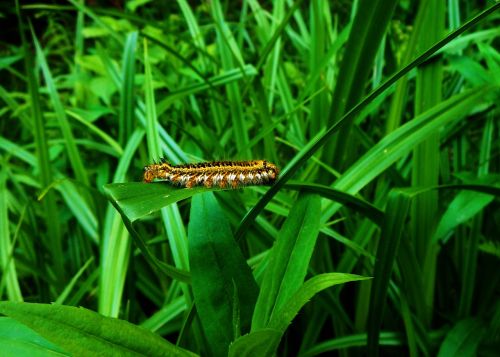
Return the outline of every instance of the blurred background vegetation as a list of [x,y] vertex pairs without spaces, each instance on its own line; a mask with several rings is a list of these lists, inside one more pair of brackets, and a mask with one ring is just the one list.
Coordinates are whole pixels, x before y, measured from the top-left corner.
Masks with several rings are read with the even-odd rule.
[[[1,3],[0,66],[0,300],[83,306],[107,316],[122,318],[156,333],[192,352],[208,355],[228,350],[228,344],[239,336],[215,343],[206,324],[208,302],[194,299],[208,287],[185,283],[191,269],[193,282],[213,273],[196,239],[222,226],[219,234],[231,236],[215,261],[225,267],[228,254],[242,255],[252,269],[251,275],[237,262],[255,297],[239,307],[251,314],[242,320],[242,334],[259,328],[257,312],[251,317],[260,285],[259,306],[265,311],[279,303],[262,302],[267,289],[287,279],[267,267],[281,264],[268,257],[276,238],[308,242],[294,245],[283,267],[296,263],[307,270],[294,276],[292,293],[306,280],[328,272],[351,273],[375,279],[326,289],[311,300],[278,339],[277,355],[311,356],[334,351],[340,355],[402,355],[495,355],[500,348],[500,193],[499,158],[500,12],[495,1],[394,1],[251,0],[235,1],[87,1],[69,0],[65,2],[7,1]],[[179,195],[163,185],[131,184],[142,180],[142,167],[163,157],[175,164],[201,161],[267,159],[283,169],[276,186],[204,193],[182,201],[200,191]],[[304,237],[300,227],[286,217],[309,222]],[[199,207],[211,208],[214,217]]]

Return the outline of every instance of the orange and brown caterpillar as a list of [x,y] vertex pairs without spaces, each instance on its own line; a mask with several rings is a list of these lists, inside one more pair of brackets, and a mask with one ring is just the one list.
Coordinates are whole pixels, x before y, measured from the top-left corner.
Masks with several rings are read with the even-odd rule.
[[149,183],[156,179],[163,180],[179,186],[189,188],[197,186],[228,188],[237,188],[242,186],[271,184],[275,181],[279,173],[277,166],[264,160],[240,161],[230,161],[208,162],[192,164],[172,165],[162,159],[161,162],[146,166],[144,169],[144,181]]

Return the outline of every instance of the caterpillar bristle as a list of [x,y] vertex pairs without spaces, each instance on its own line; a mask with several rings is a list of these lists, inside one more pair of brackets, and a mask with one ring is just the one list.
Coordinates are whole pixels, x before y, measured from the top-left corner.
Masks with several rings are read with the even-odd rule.
[[189,188],[196,186],[231,188],[235,189],[241,187],[251,185],[261,185],[272,184],[277,178],[280,170],[273,164],[264,160],[240,161],[225,161],[196,163],[192,164],[170,165],[165,158],[161,158],[159,164],[155,163],[145,167],[144,178],[144,182],[151,182],[155,179],[165,181],[177,186]]

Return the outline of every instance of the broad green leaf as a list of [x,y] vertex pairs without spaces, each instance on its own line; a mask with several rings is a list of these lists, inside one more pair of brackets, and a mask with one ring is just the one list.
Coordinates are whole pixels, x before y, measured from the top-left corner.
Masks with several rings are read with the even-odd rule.
[[0,343],[2,356],[6,357],[23,356],[37,357],[54,356],[70,356],[70,354],[47,340],[29,328],[14,319],[7,317],[0,317]]
[[471,318],[459,321],[448,333],[440,347],[438,357],[459,356],[464,357],[477,355],[477,348],[483,337],[485,332],[485,325],[479,320]]
[[244,333],[249,329],[251,317],[257,296],[258,288],[251,271],[232,235],[229,224],[212,192],[206,193],[194,196],[192,200],[190,219],[188,228],[189,246],[189,253],[193,292],[198,313],[214,356],[222,356],[227,355],[229,344],[240,335],[239,325]]
[[282,332],[267,328],[266,328],[247,334],[238,338],[235,342],[230,345],[229,352],[229,357],[250,357],[257,356],[261,357],[274,356],[282,336]]
[[0,302],[0,312],[24,324],[48,340],[56,344],[72,355],[112,355],[133,356],[139,354],[150,356],[195,356],[195,354],[174,345],[147,330],[132,324],[126,321],[113,318],[105,317],[87,309],[61,305],[57,305],[4,302]]
[[155,212],[168,205],[190,197],[198,193],[209,191],[222,190],[219,188],[212,188],[208,189],[203,187],[197,187],[188,189],[176,187],[163,182],[151,183],[146,183],[132,182],[130,183],[120,183],[108,184],[104,186],[104,190],[108,193],[110,198],[121,208],[124,214],[133,222],[140,218]]
[[320,203],[319,196],[314,194],[303,194],[297,201],[292,209],[279,234],[277,240],[268,257],[267,267],[256,306],[252,322],[252,331],[266,327],[274,312],[282,307],[283,303],[289,299],[299,288],[302,284],[306,275],[309,264],[319,231]]

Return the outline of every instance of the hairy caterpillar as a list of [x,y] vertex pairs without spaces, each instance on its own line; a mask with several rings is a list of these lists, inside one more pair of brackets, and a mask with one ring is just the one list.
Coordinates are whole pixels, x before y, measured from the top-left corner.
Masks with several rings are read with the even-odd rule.
[[144,168],[144,182],[150,183],[155,179],[164,180],[178,186],[190,188],[195,186],[216,187],[225,188],[230,187],[235,189],[242,186],[271,184],[275,181],[279,173],[277,166],[264,160],[207,162],[194,164],[172,165],[163,160],[159,163],[155,163]]

